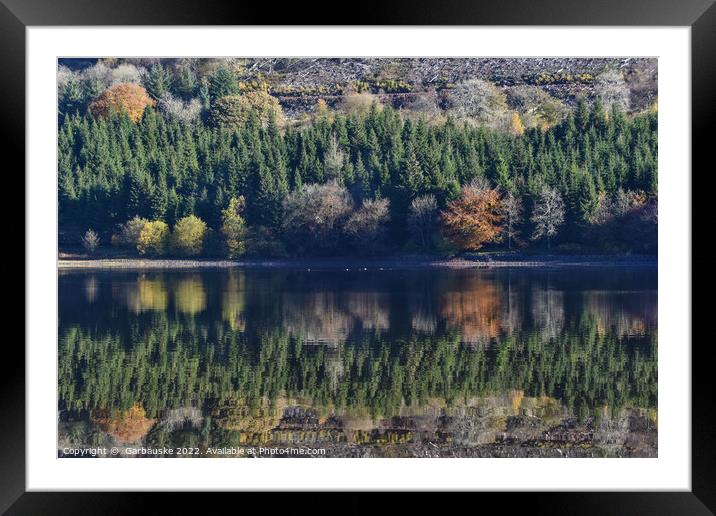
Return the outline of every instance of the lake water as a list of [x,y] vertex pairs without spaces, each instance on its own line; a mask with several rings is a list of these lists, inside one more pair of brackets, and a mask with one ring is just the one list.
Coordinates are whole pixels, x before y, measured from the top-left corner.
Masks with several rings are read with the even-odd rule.
[[599,268],[551,269],[293,270],[270,269],[139,272],[63,272],[59,275],[58,456],[77,456],[79,449],[113,449],[118,456],[278,457],[285,456],[368,457],[649,457],[657,456],[657,270]]

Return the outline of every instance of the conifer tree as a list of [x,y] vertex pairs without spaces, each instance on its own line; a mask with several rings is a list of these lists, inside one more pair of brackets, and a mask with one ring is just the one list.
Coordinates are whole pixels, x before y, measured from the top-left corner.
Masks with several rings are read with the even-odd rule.
[[168,94],[172,85],[173,78],[170,72],[162,66],[163,65],[159,63],[152,66],[146,76],[145,81],[145,87],[148,93],[153,99],[158,100],[167,94]]

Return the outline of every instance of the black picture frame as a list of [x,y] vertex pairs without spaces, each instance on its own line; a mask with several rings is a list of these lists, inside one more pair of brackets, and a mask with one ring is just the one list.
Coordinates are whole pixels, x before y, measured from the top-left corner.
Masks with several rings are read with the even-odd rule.
[[[91,0],[0,0],[0,54],[4,73],[0,83],[0,109],[5,152],[16,156],[15,171],[24,168],[25,110],[25,31],[28,26],[97,25],[160,25],[337,24],[348,20],[357,25],[530,25],[691,26],[692,120],[692,169],[706,163],[707,147],[716,91],[716,7],[713,0],[608,0],[591,2],[570,0],[507,0],[486,3],[455,0],[446,2],[392,1],[358,7],[349,15],[339,16],[336,3],[316,2],[289,5],[258,3],[207,4],[190,0],[124,0],[120,2]],[[709,414],[713,389],[707,379],[709,374],[708,342],[701,342],[692,347],[692,492],[550,493],[508,494],[510,506],[528,504],[530,512],[605,514],[713,514],[716,510],[716,449],[712,439],[716,432]],[[0,510],[12,514],[125,514],[138,512],[138,496],[121,493],[27,493],[25,487],[25,352],[8,338],[6,349],[16,348],[2,376],[0,471]],[[190,494],[162,496],[163,512],[168,512],[173,504],[184,504]],[[333,13],[335,19],[323,20],[315,13]],[[16,187],[24,191],[24,180]],[[697,198],[692,198],[692,206],[698,206]],[[668,344],[688,346],[689,342]]]

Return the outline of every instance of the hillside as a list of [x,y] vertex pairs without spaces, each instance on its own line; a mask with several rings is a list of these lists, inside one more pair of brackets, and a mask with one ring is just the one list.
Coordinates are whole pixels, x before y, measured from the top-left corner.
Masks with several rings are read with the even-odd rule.
[[287,258],[305,256],[385,255],[398,252],[447,254],[488,249],[552,249],[572,253],[613,252],[654,253],[657,240],[658,144],[657,61],[652,59],[478,58],[144,59],[61,60],[58,70],[58,184],[61,243],[106,253],[108,246],[148,256]]
[[[236,58],[228,60],[240,79],[249,85],[267,84],[270,94],[279,99],[286,114],[293,117],[312,110],[318,99],[323,99],[334,108],[348,92],[368,92],[378,95],[381,101],[396,108],[409,106],[418,97],[427,93],[436,93],[443,104],[441,93],[466,80],[481,79],[494,83],[510,97],[511,90],[520,86],[535,86],[572,107],[579,98],[594,98],[595,84],[602,73],[609,70],[620,71],[629,90],[632,111],[643,111],[657,100],[657,60],[652,58],[430,58]],[[223,59],[162,59],[162,64],[172,63],[179,68],[189,62],[207,74],[227,61]],[[96,59],[60,59],[60,65],[78,71],[95,64]],[[127,59],[102,60],[109,64],[126,63],[149,67],[159,59]]]

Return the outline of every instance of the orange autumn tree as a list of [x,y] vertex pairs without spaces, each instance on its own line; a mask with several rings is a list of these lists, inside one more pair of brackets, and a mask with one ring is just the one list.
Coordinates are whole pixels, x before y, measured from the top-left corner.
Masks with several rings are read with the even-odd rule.
[[155,105],[155,101],[149,97],[146,91],[142,86],[131,83],[120,83],[106,90],[88,106],[90,111],[95,117],[107,116],[115,112],[125,111],[134,122],[138,122],[141,119],[146,107]]
[[461,250],[478,250],[486,243],[496,240],[501,232],[500,224],[502,220],[501,209],[501,200],[497,190],[490,188],[484,183],[474,182],[463,189],[461,195],[458,199],[451,201],[442,215],[442,221],[445,236],[456,246]]
[[91,420],[96,423],[101,430],[111,435],[120,443],[130,443],[137,442],[145,436],[158,420],[146,417],[146,413],[143,407],[139,404],[135,403],[129,409],[124,411],[116,410],[94,410],[91,415]]

